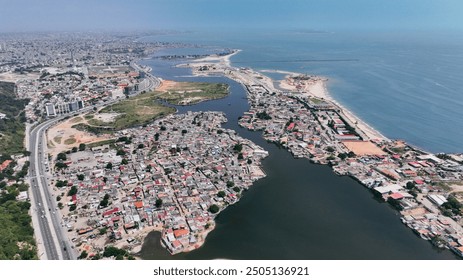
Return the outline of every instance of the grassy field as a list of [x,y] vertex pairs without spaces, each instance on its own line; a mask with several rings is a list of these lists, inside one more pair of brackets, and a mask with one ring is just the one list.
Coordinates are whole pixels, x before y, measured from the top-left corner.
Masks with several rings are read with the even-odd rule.
[[[112,126],[116,130],[124,129],[130,127],[134,127],[140,125],[147,124],[158,118],[176,112],[175,108],[168,107],[159,103],[154,96],[154,93],[146,93],[120,102],[112,106],[112,111],[122,114],[115,118],[114,122],[103,123],[106,126]],[[106,113],[111,111],[111,108],[106,107],[100,112]]]
[[98,113],[116,113],[120,114],[111,122],[106,122],[95,119],[93,115],[89,114],[84,117],[88,124],[81,123],[72,126],[80,130],[84,130],[95,133],[105,133],[142,125],[150,123],[156,119],[175,112],[175,108],[166,106],[160,103],[160,100],[164,100],[172,104],[181,105],[193,104],[208,100],[222,98],[228,95],[229,89],[228,84],[210,83],[182,82],[177,82],[166,91],[156,91],[142,94],[135,96],[103,109]]
[[105,140],[97,142],[91,143],[90,143],[86,145],[87,149],[89,149],[100,146],[107,145],[111,145],[115,143],[116,141],[116,139],[108,139],[110,140]]
[[69,145],[76,143],[76,139],[74,138],[69,138],[65,140],[64,143],[64,144]]
[[177,82],[174,87],[170,88],[166,91],[154,91],[155,96],[172,104],[179,105],[189,105],[198,103],[204,101],[216,99],[223,98],[227,96],[229,92],[229,87],[227,84],[219,83],[186,82],[185,82]]

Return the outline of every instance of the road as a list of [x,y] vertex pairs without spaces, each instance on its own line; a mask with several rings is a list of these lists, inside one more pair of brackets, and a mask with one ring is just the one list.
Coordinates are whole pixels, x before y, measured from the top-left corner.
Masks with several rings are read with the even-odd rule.
[[40,230],[41,238],[45,251],[45,258],[50,260],[67,259],[75,259],[74,253],[66,236],[62,231],[60,214],[56,206],[56,201],[50,193],[47,180],[47,173],[48,167],[44,163],[48,161],[47,155],[44,149],[45,142],[44,137],[44,133],[48,128],[64,117],[61,117],[56,119],[50,120],[40,124],[31,130],[29,137],[29,151],[31,152],[30,159],[30,174],[31,192],[33,204],[33,214],[36,214],[37,219]]
[[[77,258],[76,253],[66,235],[57,205],[56,199],[51,192],[48,183],[49,166],[48,163],[48,154],[46,150],[46,142],[45,133],[47,129],[68,116],[78,113],[84,113],[93,110],[93,106],[89,106],[79,111],[59,116],[41,123],[30,130],[28,137],[30,156],[30,170],[29,174],[31,190],[32,215],[35,215],[34,220],[36,220],[39,227],[38,242],[42,243],[45,251],[43,258],[50,260],[57,260],[62,259],[71,260]],[[146,78],[140,83],[139,90],[135,92],[132,96],[137,95],[145,91],[152,90],[160,86],[161,81],[132,62],[132,67],[141,72],[145,72]],[[118,100],[112,100],[98,105],[97,107],[103,107],[120,101]]]

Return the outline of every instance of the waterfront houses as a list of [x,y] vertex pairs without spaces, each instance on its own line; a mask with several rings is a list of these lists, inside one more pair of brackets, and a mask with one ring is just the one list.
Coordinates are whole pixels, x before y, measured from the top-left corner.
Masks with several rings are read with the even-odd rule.
[[[204,240],[208,232],[214,228],[214,216],[229,205],[236,203],[254,181],[265,176],[260,166],[261,160],[267,156],[267,152],[251,142],[236,135],[234,131],[222,128],[221,123],[226,122],[224,114],[216,112],[190,113],[168,116],[142,128],[123,130],[117,134],[116,142],[108,146],[95,147],[91,150],[73,153],[66,169],[56,171],[55,175],[58,180],[67,181],[67,185],[56,189],[57,193],[66,194],[74,186],[78,191],[70,196],[63,195],[61,201],[68,205],[62,209],[72,239],[77,247],[90,249],[92,254],[97,254],[109,242],[130,248],[139,243],[146,231],[155,229],[162,231],[162,243],[173,254],[198,248]],[[78,173],[82,175],[78,180]]]

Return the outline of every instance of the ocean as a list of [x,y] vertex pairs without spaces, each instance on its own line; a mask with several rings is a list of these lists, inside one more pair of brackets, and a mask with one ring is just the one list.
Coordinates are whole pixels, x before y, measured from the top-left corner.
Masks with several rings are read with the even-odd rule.
[[[212,52],[221,48],[242,49],[240,53],[232,57],[232,65],[242,67],[248,67],[258,70],[279,70],[320,75],[329,78],[328,89],[335,99],[384,135],[392,139],[402,139],[413,145],[434,153],[444,152],[451,153],[463,153],[463,110],[463,38],[462,34],[449,32],[435,33],[414,32],[392,33],[355,33],[288,31],[265,31],[247,33],[190,32],[144,38],[150,40],[173,42],[181,42],[199,45],[202,50],[208,49]],[[282,79],[284,75],[272,73],[263,73],[277,79]],[[194,52],[194,48],[187,51]]]
[[[212,110],[223,111],[229,120],[224,126],[253,141],[269,152],[269,157],[263,161],[263,168],[268,176],[254,183],[238,203],[224,210],[216,219],[217,226],[208,236],[204,245],[197,250],[172,256],[160,246],[159,234],[154,232],[146,236],[140,256],[145,259],[388,259],[456,259],[455,255],[447,250],[436,249],[427,241],[421,239],[401,223],[399,214],[386,203],[375,199],[372,193],[351,178],[336,176],[330,167],[313,164],[305,159],[294,159],[288,151],[265,141],[259,132],[252,132],[238,126],[237,120],[248,108],[245,89],[239,84],[223,77],[192,77],[189,69],[171,67],[180,62],[155,59],[148,59],[142,62],[152,67],[154,75],[167,79],[191,81],[225,82],[230,84],[231,94],[226,98],[178,108],[179,112]],[[451,89],[459,86],[457,77],[442,74],[433,76],[433,82],[428,81],[425,75],[431,75],[431,70],[411,66],[412,62],[421,65],[425,64],[425,46],[419,51],[412,51],[415,45],[397,42],[381,37],[354,38],[345,34],[300,32],[276,34],[268,32],[252,36],[222,35],[190,33],[148,38],[146,40],[181,42],[202,45],[197,48],[187,48],[162,51],[155,55],[208,53],[227,48],[242,49],[240,53],[232,57],[233,66],[251,67],[257,70],[280,70],[322,75],[330,78],[329,89],[335,98],[371,125],[390,138],[400,138],[425,149],[435,151],[460,151],[461,144],[455,139],[443,137],[443,145],[438,145],[446,112],[443,95],[455,95],[449,106],[458,115],[457,105],[463,98],[458,99],[457,90],[443,93],[432,99],[432,91],[428,88],[435,82]],[[426,123],[432,133],[427,133],[406,116],[412,111],[411,117]],[[452,66],[448,58],[447,68],[441,60],[430,68],[456,69],[463,66]],[[276,73],[264,73],[280,80],[284,75]],[[438,116],[428,113],[433,105],[434,112],[440,112]],[[452,129],[453,137],[460,135],[458,129]],[[461,116],[451,121],[458,122],[463,120]],[[419,113],[425,108],[427,112]]]

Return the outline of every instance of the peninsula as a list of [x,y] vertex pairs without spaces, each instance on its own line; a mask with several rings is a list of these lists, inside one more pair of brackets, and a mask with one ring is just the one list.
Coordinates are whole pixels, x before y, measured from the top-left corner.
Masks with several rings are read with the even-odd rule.
[[195,75],[223,75],[240,83],[247,89],[250,108],[239,120],[240,126],[253,130],[261,130],[266,141],[273,142],[286,148],[297,158],[306,158],[315,163],[331,165],[335,174],[350,176],[372,191],[377,197],[386,201],[400,212],[402,222],[413,230],[417,235],[441,248],[448,248],[461,257],[463,256],[462,200],[463,156],[456,154],[432,154],[407,144],[403,141],[389,139],[361,120],[331,97],[326,86],[327,78],[288,72],[282,72],[288,76],[282,81],[274,81],[261,73],[248,68],[231,67],[230,58],[235,52],[227,56],[202,58],[192,63],[180,65],[180,67],[191,67]]

